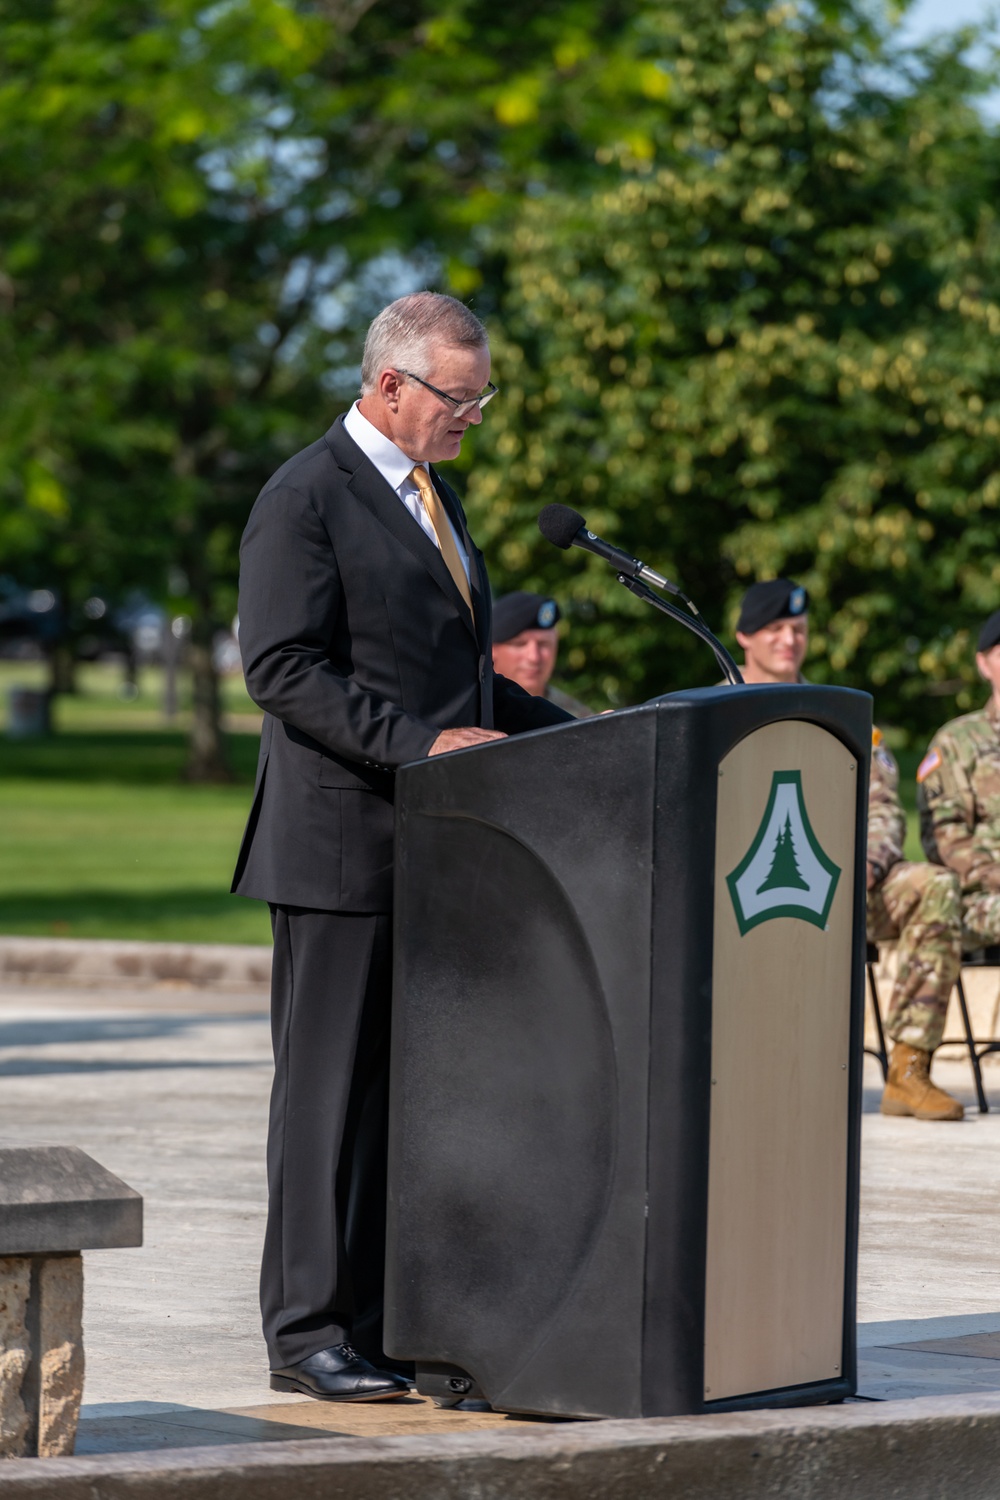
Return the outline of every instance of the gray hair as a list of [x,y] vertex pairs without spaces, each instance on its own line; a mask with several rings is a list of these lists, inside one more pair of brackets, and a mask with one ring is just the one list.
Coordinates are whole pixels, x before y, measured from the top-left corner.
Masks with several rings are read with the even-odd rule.
[[429,366],[429,354],[433,345],[474,349],[485,348],[488,343],[488,334],[480,320],[463,304],[453,297],[428,291],[405,295],[391,303],[373,319],[366,336],[361,373],[362,395],[375,389],[381,371],[387,368],[404,369],[418,375],[424,375]]

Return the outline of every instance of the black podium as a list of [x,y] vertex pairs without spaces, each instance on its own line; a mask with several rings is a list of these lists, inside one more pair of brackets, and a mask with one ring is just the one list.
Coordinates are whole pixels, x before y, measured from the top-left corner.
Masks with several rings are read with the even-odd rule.
[[386,1352],[418,1363],[418,1388],[447,1403],[482,1394],[497,1410],[600,1417],[647,1416],[839,1399],[855,1390],[855,1295],[865,933],[865,838],[872,702],[864,693],[805,686],[710,688],[405,767],[398,775],[395,987],[386,1312]]

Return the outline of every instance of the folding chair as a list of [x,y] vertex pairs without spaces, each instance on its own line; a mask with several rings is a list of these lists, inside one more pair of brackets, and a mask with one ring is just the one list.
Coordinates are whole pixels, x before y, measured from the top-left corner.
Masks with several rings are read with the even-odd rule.
[[[942,1044],[963,1045],[967,1048],[974,1076],[980,1113],[989,1113],[989,1106],[982,1081],[981,1060],[983,1056],[1000,1050],[1000,1039],[976,1039],[973,1034],[961,970],[956,985],[964,1035],[957,1039],[945,1039]],[[978,968],[1000,967],[1000,945],[992,945],[963,954],[962,967]]]
[[874,969],[879,960],[879,951],[876,944],[869,942],[867,946],[866,959],[866,966],[868,993],[871,1001],[878,1043],[878,1048],[864,1047],[865,1053],[875,1058],[880,1064],[884,1082],[888,1074],[888,1058],[879,998]]

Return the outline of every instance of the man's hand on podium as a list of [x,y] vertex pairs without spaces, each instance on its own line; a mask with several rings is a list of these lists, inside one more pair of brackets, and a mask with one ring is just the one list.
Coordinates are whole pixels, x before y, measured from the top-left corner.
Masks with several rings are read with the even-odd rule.
[[503,732],[476,727],[462,727],[443,731],[432,744],[428,752],[428,757],[437,755],[464,748],[468,748],[491,741],[508,737]]

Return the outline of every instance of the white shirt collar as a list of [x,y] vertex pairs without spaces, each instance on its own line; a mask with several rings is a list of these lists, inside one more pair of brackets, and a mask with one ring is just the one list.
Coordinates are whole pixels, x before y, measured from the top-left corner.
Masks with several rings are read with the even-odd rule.
[[378,429],[361,413],[356,401],[344,417],[344,427],[352,439],[397,493],[405,486],[412,487],[410,476],[415,466],[414,461]]

